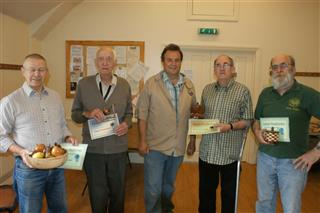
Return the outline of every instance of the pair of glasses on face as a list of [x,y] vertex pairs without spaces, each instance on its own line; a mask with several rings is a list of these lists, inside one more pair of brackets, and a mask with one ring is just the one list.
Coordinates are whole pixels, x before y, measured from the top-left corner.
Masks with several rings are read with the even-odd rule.
[[232,65],[227,63],[223,63],[225,64],[216,64],[214,65],[214,69],[228,69],[232,67]]
[[282,63],[280,64],[274,64],[270,66],[270,69],[273,71],[277,71],[278,69],[283,70],[287,69],[291,64],[286,63]]
[[43,73],[47,71],[47,68],[37,68],[39,69],[33,68],[26,68],[24,67],[25,70],[31,73],[34,73],[38,71],[38,72]]

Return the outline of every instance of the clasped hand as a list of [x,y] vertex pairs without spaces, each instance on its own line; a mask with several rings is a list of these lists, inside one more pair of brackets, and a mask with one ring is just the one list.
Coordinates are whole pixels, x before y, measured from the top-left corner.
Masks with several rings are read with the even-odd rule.
[[115,129],[115,132],[117,136],[121,136],[127,134],[128,130],[128,124],[126,122],[122,122],[122,123],[118,125]]
[[97,108],[95,109],[94,109],[90,111],[83,112],[83,116],[85,116],[87,118],[93,118],[97,121],[100,122],[104,120],[105,116],[105,115],[109,113],[109,110],[108,109],[104,109],[102,110],[98,108]]

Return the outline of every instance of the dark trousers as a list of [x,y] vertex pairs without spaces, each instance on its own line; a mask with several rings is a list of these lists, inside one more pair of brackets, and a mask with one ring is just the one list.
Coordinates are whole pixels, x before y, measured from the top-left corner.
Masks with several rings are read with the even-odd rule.
[[85,159],[84,166],[87,178],[91,208],[93,213],[124,213],[125,183],[125,176],[127,157],[126,152],[122,153],[110,154],[101,154],[87,153]]
[[216,213],[216,190],[219,184],[219,177],[221,180],[221,213],[234,213],[235,205],[236,182],[237,178],[237,162],[225,165],[220,165],[210,164],[203,161],[199,158],[199,213]]

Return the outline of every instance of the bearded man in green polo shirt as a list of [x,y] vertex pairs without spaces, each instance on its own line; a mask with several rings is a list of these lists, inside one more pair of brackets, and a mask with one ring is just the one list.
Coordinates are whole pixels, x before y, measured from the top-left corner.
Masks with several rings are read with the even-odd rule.
[[[308,129],[311,116],[320,117],[320,93],[313,89],[297,82],[294,77],[296,72],[295,65],[295,60],[292,56],[282,54],[272,58],[270,67],[273,86],[264,89],[260,94],[255,113],[255,122],[253,127],[255,136],[260,144],[257,159],[257,176],[258,200],[256,203],[256,212],[263,213],[269,213],[276,212],[276,207],[277,191],[280,191],[280,195],[284,212],[301,212],[301,195],[304,190],[307,179],[307,169],[301,169],[295,168],[294,160],[304,154],[308,149]],[[277,143],[272,143],[265,137],[264,120],[273,120],[276,129],[276,123],[288,123],[278,128],[280,136]],[[287,136],[281,138],[281,134]]]

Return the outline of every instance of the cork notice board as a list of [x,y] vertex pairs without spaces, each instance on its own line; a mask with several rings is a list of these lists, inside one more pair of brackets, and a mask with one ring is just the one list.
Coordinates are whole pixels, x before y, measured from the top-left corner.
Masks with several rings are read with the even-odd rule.
[[119,76],[124,78],[130,83],[133,98],[139,94],[143,86],[143,77],[147,69],[144,65],[144,42],[140,41],[82,41],[68,40],[66,43],[66,98],[73,98],[76,90],[78,81],[85,76],[94,75],[97,73],[95,62],[96,51],[102,46],[109,46],[113,47],[117,55],[117,66],[114,72]]

